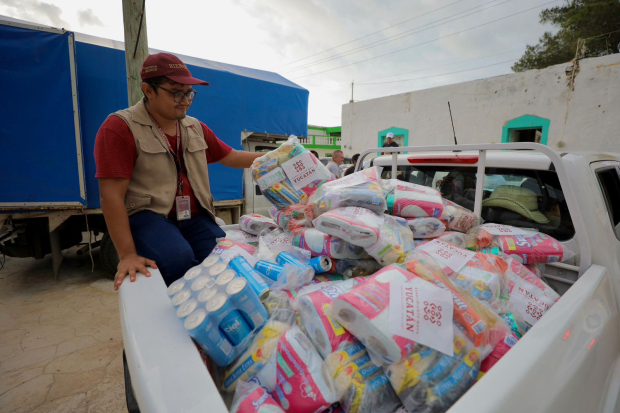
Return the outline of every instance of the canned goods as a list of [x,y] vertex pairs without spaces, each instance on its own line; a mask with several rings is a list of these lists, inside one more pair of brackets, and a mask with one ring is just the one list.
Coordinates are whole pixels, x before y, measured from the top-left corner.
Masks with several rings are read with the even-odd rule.
[[301,267],[307,267],[308,265],[298,258],[291,254],[286,252],[282,252],[277,255],[276,262],[277,260],[278,264],[283,265],[287,263],[290,264]]
[[211,267],[211,269],[209,271],[209,275],[214,276],[216,276],[226,270],[227,266],[227,264],[223,262],[218,262],[218,263]]
[[211,267],[219,262],[221,258],[219,255],[211,255],[206,258],[205,259],[202,264],[202,267],[208,268]]
[[226,336],[231,342],[235,346],[241,343],[245,338],[249,336],[252,330],[239,311],[233,308],[232,303],[229,302],[226,294],[218,294],[209,301],[206,306],[206,309],[210,316],[215,320],[220,319],[219,326]]
[[239,256],[231,260],[229,264],[231,268],[235,270],[236,272],[247,280],[250,286],[262,301],[269,294],[269,287],[265,281],[262,278],[259,273],[255,271],[245,258]]
[[179,292],[173,296],[172,301],[172,305],[176,308],[177,308],[182,304],[189,299],[191,295],[191,291],[188,289],[184,289]]
[[186,283],[185,279],[181,278],[170,284],[170,285],[167,289],[167,295],[172,298],[172,297],[184,288]]
[[232,304],[239,310],[240,310],[252,329],[260,328],[268,319],[268,315],[267,311],[254,291],[249,285],[247,280],[242,277],[237,277],[230,282],[226,287],[226,291]]
[[332,261],[330,257],[326,256],[321,256],[313,258],[309,261],[309,265],[314,269],[317,274],[328,272],[332,269]]
[[207,287],[200,291],[200,292],[196,298],[199,304],[207,303],[211,298],[217,294],[217,289],[213,288],[209,288]]
[[202,270],[198,267],[194,267],[187,271],[183,278],[188,281],[190,281],[194,279],[200,275]]
[[233,347],[226,337],[223,335],[218,327],[207,315],[207,311],[203,308],[199,308],[189,315],[184,322],[184,327],[190,335],[207,353],[216,364],[223,367],[233,361],[234,357]]
[[202,289],[208,285],[211,279],[212,278],[207,275],[203,275],[196,279],[195,279],[190,288],[194,292],[198,291]]
[[237,276],[237,275],[235,271],[231,269],[228,269],[220,274],[217,278],[216,280],[216,284],[220,286],[228,284],[231,280]]
[[181,304],[177,309],[176,314],[178,318],[183,319],[193,312],[198,306],[198,301],[195,299],[190,299]]
[[278,280],[278,276],[284,271],[284,267],[278,264],[273,263],[266,261],[261,260],[256,263],[255,268],[258,272],[271,280],[276,281]]

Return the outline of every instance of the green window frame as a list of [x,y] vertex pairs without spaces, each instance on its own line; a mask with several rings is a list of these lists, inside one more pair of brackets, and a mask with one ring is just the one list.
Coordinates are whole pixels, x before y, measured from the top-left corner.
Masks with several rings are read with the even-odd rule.
[[509,121],[502,127],[502,143],[510,143],[511,131],[515,130],[538,129],[542,129],[541,138],[541,144],[547,145],[549,127],[550,125],[550,120],[548,119],[531,115],[524,115]]

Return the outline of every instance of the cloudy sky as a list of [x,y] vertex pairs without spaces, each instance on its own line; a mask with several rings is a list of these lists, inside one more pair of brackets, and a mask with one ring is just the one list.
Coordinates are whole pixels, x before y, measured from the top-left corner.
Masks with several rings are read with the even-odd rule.
[[[355,82],[354,97],[356,101],[510,73],[510,66],[521,56],[526,44],[535,44],[542,33],[553,29],[538,23],[538,15],[542,9],[562,4],[563,0],[379,0],[179,0],[173,1],[147,0],[146,4],[149,47],[212,60],[277,72],[310,90],[309,124],[326,126],[340,125],[341,106],[351,99],[351,81]],[[123,37],[122,1],[68,0],[43,1],[35,0],[0,0],[0,14],[20,19],[121,41]]]

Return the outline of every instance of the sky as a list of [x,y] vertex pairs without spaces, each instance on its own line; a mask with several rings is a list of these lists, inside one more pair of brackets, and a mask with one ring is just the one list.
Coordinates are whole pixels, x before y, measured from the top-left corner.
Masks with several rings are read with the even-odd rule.
[[[539,14],[542,9],[561,5],[564,0],[299,0],[180,0],[172,2],[148,0],[146,4],[148,43],[151,48],[232,64],[276,72],[310,91],[308,124],[324,126],[340,126],[342,105],[350,101],[353,81],[353,100],[359,101],[511,73],[511,66],[522,54],[527,44],[535,44],[545,31],[554,31],[553,27],[539,24]],[[124,38],[121,0],[59,0],[46,2],[37,0],[0,0],[0,15],[120,41]]]

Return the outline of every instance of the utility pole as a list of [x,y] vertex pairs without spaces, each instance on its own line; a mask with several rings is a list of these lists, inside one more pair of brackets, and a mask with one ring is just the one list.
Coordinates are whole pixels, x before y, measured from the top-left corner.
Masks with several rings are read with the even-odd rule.
[[145,6],[145,0],[122,0],[124,28],[125,48],[127,80],[128,92],[128,100],[129,106],[133,106],[142,98],[143,94],[141,90],[141,78],[140,73],[143,62],[148,56],[148,42],[146,25]]
[[351,86],[351,99],[349,103],[354,103],[353,92],[354,94],[354,81],[352,81]]

